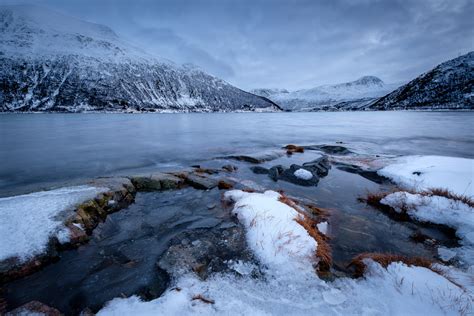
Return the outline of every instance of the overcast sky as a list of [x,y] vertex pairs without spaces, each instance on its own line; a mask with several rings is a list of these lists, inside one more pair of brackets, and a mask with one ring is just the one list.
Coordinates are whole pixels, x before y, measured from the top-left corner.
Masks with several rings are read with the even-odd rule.
[[125,39],[152,53],[179,63],[194,63],[204,70],[244,89],[278,87],[292,90],[312,87],[322,84],[350,81],[365,75],[374,75],[389,83],[407,81],[428,70],[439,63],[458,56],[474,49],[474,0],[399,0],[333,0],[329,1],[305,0],[290,1],[276,0],[240,0],[236,1],[216,0],[176,0],[172,1],[144,0],[50,0],[20,1],[0,0],[0,3],[36,3],[93,22],[108,25]]

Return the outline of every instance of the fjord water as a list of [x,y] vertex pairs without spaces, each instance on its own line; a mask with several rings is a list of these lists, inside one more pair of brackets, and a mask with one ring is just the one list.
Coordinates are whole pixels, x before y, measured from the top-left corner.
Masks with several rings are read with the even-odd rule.
[[68,184],[84,179],[116,174],[129,174],[149,169],[176,168],[193,164],[208,159],[233,153],[252,152],[273,148],[290,143],[303,144],[314,144],[341,141],[357,151],[390,154],[428,154],[467,157],[474,158],[474,112],[344,112],[320,113],[227,113],[193,114],[0,114],[0,196],[4,196],[37,190],[43,188]]

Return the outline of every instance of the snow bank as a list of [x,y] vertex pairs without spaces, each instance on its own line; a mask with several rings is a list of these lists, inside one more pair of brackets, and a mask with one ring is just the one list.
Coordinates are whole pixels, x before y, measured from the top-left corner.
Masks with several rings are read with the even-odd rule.
[[384,197],[380,202],[383,204],[391,206],[396,212],[401,212],[402,208],[406,208],[409,216],[419,221],[445,225],[456,229],[456,233],[460,238],[464,239],[474,245],[474,209],[459,201],[452,200],[441,196],[425,196],[418,194],[413,194],[406,192],[395,192]]
[[74,206],[85,201],[93,198],[98,194],[109,189],[89,186],[77,186],[73,187],[67,187],[49,191],[36,192],[29,194],[3,198],[0,198],[0,261],[12,257],[18,257],[21,261],[25,261],[30,258],[45,251],[48,242],[51,237],[55,236],[63,242],[69,238],[68,232],[61,220],[65,218],[66,211],[72,211]]
[[389,165],[379,170],[379,174],[391,179],[398,184],[411,189],[420,190],[424,190],[432,188],[444,188],[458,194],[474,197],[474,159],[437,156],[408,156],[395,159],[395,163]]
[[[427,196],[405,192],[395,192],[384,197],[380,202],[391,207],[398,212],[402,212],[402,210],[407,210],[407,214],[418,221],[446,225],[456,230],[456,235],[461,239],[461,243],[463,247],[451,249],[451,251],[456,251],[459,257],[467,264],[474,265],[474,208],[467,205],[462,202],[435,195],[431,196]],[[441,250],[439,258],[446,259],[448,255],[445,250]],[[454,257],[452,253],[448,256]]]
[[[265,281],[251,278],[220,274],[203,281],[192,275],[185,275],[178,279],[174,287],[181,290],[170,289],[159,298],[145,303],[135,296],[126,299],[118,298],[110,301],[97,315],[438,315],[469,313],[470,296],[460,288],[443,277],[426,268],[416,267],[409,267],[401,263],[392,263],[385,269],[375,262],[368,262],[367,278],[357,280],[345,278],[339,279],[332,283],[323,282],[317,278],[307,279],[291,278],[291,275],[284,279],[269,278]],[[199,295],[215,303],[210,304],[194,299]]]
[[264,193],[250,193],[238,190],[233,190],[225,192],[225,199],[235,202],[233,212],[246,229],[246,235],[248,244],[262,263],[269,267],[272,273],[284,273],[297,270],[301,272],[309,272],[314,274],[313,264],[317,247],[317,243],[300,224],[295,221],[300,215],[295,209],[279,201],[280,194],[273,191],[267,191]]
[[312,179],[313,175],[312,173],[304,169],[299,169],[295,171],[294,174],[297,178],[304,180],[308,180]]

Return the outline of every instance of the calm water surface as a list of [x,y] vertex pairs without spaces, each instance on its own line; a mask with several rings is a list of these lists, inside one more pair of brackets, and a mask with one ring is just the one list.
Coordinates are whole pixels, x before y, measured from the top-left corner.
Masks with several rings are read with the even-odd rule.
[[188,165],[217,156],[246,151],[254,151],[283,145],[288,143],[311,144],[342,141],[359,150],[377,153],[449,155],[474,158],[474,112],[341,112],[337,113],[266,113],[172,114],[39,114],[35,115],[15,114],[0,115],[0,197],[75,182],[81,179],[114,174],[128,174],[149,168],[174,168]]

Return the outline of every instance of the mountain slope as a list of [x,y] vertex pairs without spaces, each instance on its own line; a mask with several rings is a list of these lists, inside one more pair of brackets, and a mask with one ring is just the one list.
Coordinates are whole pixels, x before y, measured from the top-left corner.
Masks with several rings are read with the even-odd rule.
[[196,68],[185,66],[178,66],[169,61],[152,56],[124,42],[108,27],[75,19],[40,7],[25,5],[0,7],[0,111],[43,111],[66,112],[99,111],[207,111],[279,111],[279,107],[270,100],[241,90]]
[[369,109],[381,110],[404,109],[474,109],[474,51],[457,58],[450,60],[439,65],[430,71],[420,76],[369,106]]
[[261,91],[266,92],[265,96],[279,104],[285,109],[294,111],[303,110],[324,110],[357,109],[373,102],[378,98],[392,91],[397,86],[386,84],[380,79],[373,76],[364,76],[355,81],[331,85],[325,85],[312,88],[283,93],[278,90],[253,90],[256,94],[263,95]]

